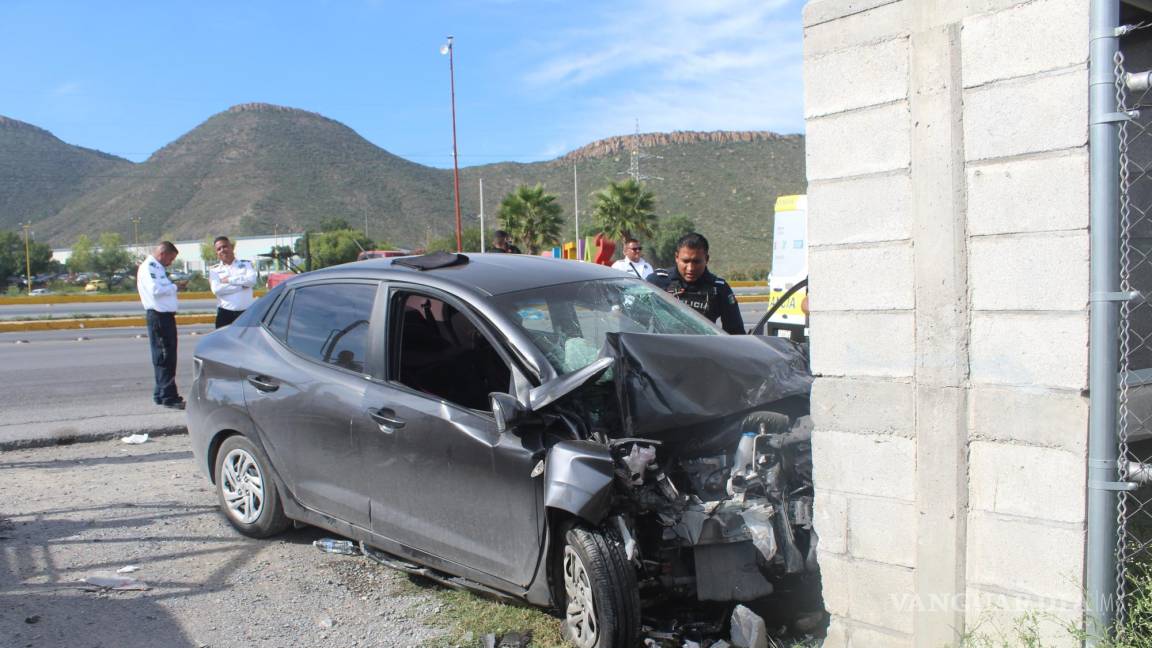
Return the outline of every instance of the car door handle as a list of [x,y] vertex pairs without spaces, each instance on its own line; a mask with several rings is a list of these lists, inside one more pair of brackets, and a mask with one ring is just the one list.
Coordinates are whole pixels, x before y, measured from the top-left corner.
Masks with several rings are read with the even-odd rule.
[[262,375],[247,375],[247,381],[258,390],[262,392],[274,392],[279,388],[279,384],[266,376]]
[[394,410],[386,408],[368,408],[368,415],[380,426],[381,431],[390,432],[404,427],[406,423],[403,419],[396,417]]

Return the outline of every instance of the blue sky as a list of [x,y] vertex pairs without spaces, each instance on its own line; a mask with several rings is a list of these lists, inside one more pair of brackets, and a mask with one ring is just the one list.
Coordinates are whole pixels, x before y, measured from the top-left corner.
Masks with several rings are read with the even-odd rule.
[[457,123],[461,165],[550,159],[599,138],[640,131],[703,130],[769,130],[788,133],[802,132],[801,0],[638,0],[619,2],[592,0],[423,0],[278,0],[120,1],[0,0],[0,114],[46,128],[64,141],[140,161],[216,113],[238,103],[266,102],[314,111],[342,122],[388,151],[427,166],[451,167],[451,130],[448,59],[438,52],[447,34],[455,35]]

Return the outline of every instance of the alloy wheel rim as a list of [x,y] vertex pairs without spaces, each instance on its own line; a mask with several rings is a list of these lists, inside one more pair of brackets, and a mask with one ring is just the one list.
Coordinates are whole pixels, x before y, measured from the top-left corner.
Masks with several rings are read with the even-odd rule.
[[222,473],[220,479],[221,488],[228,514],[236,520],[245,524],[253,524],[259,517],[263,510],[265,499],[263,477],[255,458],[248,452],[242,449],[234,449],[227,454],[222,464]]
[[571,638],[575,644],[581,648],[595,648],[599,633],[599,626],[588,573],[583,561],[577,552],[570,546],[565,546],[563,561],[564,583],[567,601],[566,612],[566,624]]

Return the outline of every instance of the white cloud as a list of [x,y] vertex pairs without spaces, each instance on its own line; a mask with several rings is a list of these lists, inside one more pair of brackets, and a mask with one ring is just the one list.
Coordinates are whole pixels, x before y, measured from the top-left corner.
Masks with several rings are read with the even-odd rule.
[[647,0],[624,10],[615,5],[599,14],[593,24],[555,34],[539,63],[525,77],[533,92],[575,97],[578,123],[566,124],[561,140],[547,143],[547,150],[568,150],[596,138],[631,132],[634,120],[639,118],[641,131],[696,130],[770,130],[794,133],[803,130],[802,49],[801,1],[797,0]]
[[53,88],[52,87],[51,93],[56,96],[74,96],[82,93],[83,88],[82,83],[75,81],[67,81],[59,84]]

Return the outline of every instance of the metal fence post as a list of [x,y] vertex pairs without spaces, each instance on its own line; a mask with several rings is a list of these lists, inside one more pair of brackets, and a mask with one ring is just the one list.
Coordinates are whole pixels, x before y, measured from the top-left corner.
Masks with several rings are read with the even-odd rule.
[[1090,125],[1090,342],[1089,373],[1090,404],[1087,510],[1086,578],[1087,583],[1086,614],[1087,646],[1096,646],[1111,629],[1114,618],[1113,595],[1116,589],[1116,501],[1118,447],[1116,442],[1119,303],[1113,299],[1119,291],[1119,153],[1118,120],[1125,118],[1118,114],[1114,73],[1114,58],[1118,50],[1119,0],[1091,0],[1089,117]]

